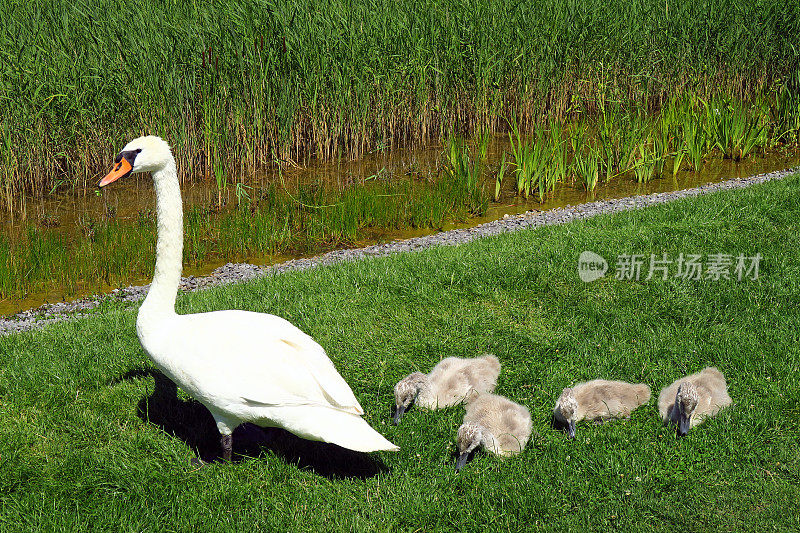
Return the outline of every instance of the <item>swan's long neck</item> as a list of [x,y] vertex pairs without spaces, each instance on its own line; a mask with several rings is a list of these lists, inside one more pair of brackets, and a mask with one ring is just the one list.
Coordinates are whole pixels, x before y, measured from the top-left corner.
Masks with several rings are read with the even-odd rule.
[[167,164],[153,174],[157,203],[158,234],[156,248],[156,259],[154,277],[146,298],[140,309],[140,313],[157,314],[174,314],[177,291],[181,276],[182,266],[183,231],[182,199],[174,159],[170,158]]

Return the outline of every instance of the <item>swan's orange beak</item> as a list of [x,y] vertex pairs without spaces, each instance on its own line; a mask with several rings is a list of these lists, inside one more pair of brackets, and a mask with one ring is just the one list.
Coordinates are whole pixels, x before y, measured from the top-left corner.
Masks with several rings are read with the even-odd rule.
[[98,184],[99,187],[103,187],[117,180],[130,174],[132,170],[132,164],[123,157],[113,168]]

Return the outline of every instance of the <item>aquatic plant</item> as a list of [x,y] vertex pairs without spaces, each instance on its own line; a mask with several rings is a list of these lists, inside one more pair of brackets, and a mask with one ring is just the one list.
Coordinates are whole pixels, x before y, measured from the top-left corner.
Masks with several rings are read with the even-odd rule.
[[507,153],[503,152],[498,170],[496,176],[494,199],[495,202],[499,201],[503,179],[504,179],[508,164],[506,159]]
[[533,136],[529,141],[525,141],[520,134],[516,122],[512,122],[512,130],[509,134],[509,139],[511,146],[511,152],[514,158],[517,194],[527,199],[533,190],[537,191],[540,202],[544,201],[545,196],[554,189],[560,177],[566,176],[566,154],[564,142],[561,138],[561,126],[552,125],[551,129],[547,130],[540,126],[535,127]]
[[631,157],[635,179],[639,183],[645,183],[652,179],[658,162],[662,157],[656,147],[656,140],[652,137],[644,137],[636,146]]
[[771,92],[763,103],[769,117],[770,133],[768,144],[773,145],[783,142],[789,144],[800,144],[800,87],[793,91],[785,83]]
[[563,123],[555,119],[551,119],[549,125],[551,158],[549,164],[553,167],[554,177],[553,179],[554,183],[565,183],[567,180],[568,166],[567,160],[568,154],[568,138],[565,136]]
[[535,187],[539,197],[539,201],[543,203],[545,195],[555,188],[556,180],[557,175],[553,163],[553,147],[547,132],[542,128],[537,128],[532,143],[531,149],[532,157],[530,163],[530,184],[528,189],[532,191]]
[[698,171],[702,166],[706,155],[709,149],[707,132],[700,116],[690,113],[685,113],[682,118],[682,144],[681,148],[695,171]]
[[761,120],[761,112],[756,106],[748,110],[742,103],[726,97],[717,97],[703,102],[705,109],[705,127],[708,139],[711,145],[719,149],[725,158],[737,160],[747,157],[759,141],[764,142],[762,135],[767,125]]
[[217,157],[215,155],[212,167],[217,189],[217,208],[222,208],[222,200],[223,194],[227,192],[227,187],[228,177],[225,169]]
[[486,137],[479,141],[473,154],[460,136],[451,136],[448,140],[446,152],[445,166],[442,173],[445,178],[444,183],[451,183],[457,191],[465,191],[464,203],[472,214],[481,214],[488,206],[488,199],[483,191],[482,182],[482,171],[485,167],[485,163],[488,143]]
[[516,119],[512,118],[510,122],[510,131],[508,135],[511,150],[511,154],[514,159],[517,195],[521,195],[527,198],[530,192],[530,188],[533,170],[533,155],[532,145],[526,142],[521,135]]
[[597,150],[599,158],[599,163],[601,171],[605,173],[607,180],[611,178],[615,168],[619,168],[619,164],[621,159],[620,140],[620,121],[622,117],[621,107],[618,101],[608,101],[602,93],[598,99],[598,104],[599,110],[597,120],[597,128],[596,132],[597,142]]
[[578,181],[589,192],[594,191],[598,183],[601,161],[601,152],[596,148],[588,144],[586,149],[575,152],[574,157],[574,171]]

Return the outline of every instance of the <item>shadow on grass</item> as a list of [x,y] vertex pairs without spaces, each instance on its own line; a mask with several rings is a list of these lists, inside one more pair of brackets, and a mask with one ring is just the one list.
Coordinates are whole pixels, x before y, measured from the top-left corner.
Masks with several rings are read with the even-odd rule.
[[551,415],[550,420],[550,424],[551,428],[566,435],[568,432],[568,425],[567,423],[556,418],[555,415]]
[[[299,468],[308,469],[321,476],[332,479],[343,478],[354,478],[365,479],[389,470],[385,465],[368,454],[349,450],[335,444],[318,442],[300,438],[282,428],[263,428],[249,423],[238,426],[233,434],[233,463],[248,457],[262,457],[272,453],[289,463],[296,464]],[[212,416],[205,406],[194,400],[182,400],[177,397],[177,387],[171,380],[158,370],[150,368],[139,368],[128,371],[114,382],[145,377],[153,377],[155,385],[153,394],[138,401],[137,414],[142,420],[156,425],[167,433],[180,439],[196,452],[199,458],[204,462],[222,461],[219,432]]]

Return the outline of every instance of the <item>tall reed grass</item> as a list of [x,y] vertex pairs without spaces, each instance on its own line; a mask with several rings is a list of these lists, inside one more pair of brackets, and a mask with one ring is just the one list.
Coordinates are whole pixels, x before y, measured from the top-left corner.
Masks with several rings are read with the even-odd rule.
[[[108,164],[108,156],[133,136],[151,132],[169,139],[188,177],[228,178],[231,185],[276,160],[299,161],[307,157],[357,157],[379,145],[389,147],[482,130],[503,131],[507,115],[518,117],[522,131],[531,132],[533,124],[578,113],[595,117],[606,100],[638,105],[652,113],[673,95],[689,92],[706,99],[716,94],[746,99],[771,93],[778,83],[797,91],[800,81],[796,37],[800,32],[800,8],[796,2],[735,0],[546,0],[508,4],[499,0],[432,0],[425,2],[386,0],[322,0],[317,2],[258,0],[213,0],[208,2],[89,0],[28,1],[5,1],[0,10],[0,192],[5,210],[21,210],[27,194],[41,195],[55,188],[85,192]],[[778,100],[784,138],[793,135],[797,100]],[[615,164],[604,151],[601,164],[606,175]]]

